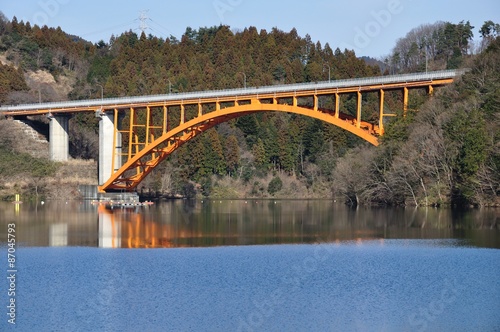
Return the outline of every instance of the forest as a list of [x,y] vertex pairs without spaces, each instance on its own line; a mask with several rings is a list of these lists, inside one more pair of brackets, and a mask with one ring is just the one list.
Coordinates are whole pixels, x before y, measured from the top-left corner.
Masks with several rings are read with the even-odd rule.
[[[379,147],[374,147],[338,128],[314,119],[289,114],[271,113],[242,117],[217,126],[185,145],[156,169],[142,184],[140,190],[168,196],[237,198],[248,197],[321,198],[337,197],[351,204],[436,206],[453,204],[483,206],[499,204],[500,184],[499,102],[500,26],[490,20],[477,30],[481,38],[480,44],[472,44],[475,29],[467,22],[438,22],[417,27],[399,40],[387,56],[377,60],[360,58],[351,50],[335,48],[298,35],[294,28],[288,33],[275,28],[270,31],[250,27],[236,31],[225,25],[195,29],[188,27],[180,40],[172,36],[167,39],[129,31],[94,44],[63,32],[61,28],[41,27],[0,15],[0,59],[6,59],[0,66],[0,104],[155,94],[331,80],[445,69],[469,68],[463,78],[451,86],[439,89],[431,98],[423,92],[412,92],[410,110],[405,117],[397,117],[386,125],[386,132]],[[93,114],[79,114],[70,120],[70,153],[73,159],[98,159],[97,121]],[[27,74],[39,71],[50,73],[57,82],[71,82],[67,94],[49,84],[36,82]],[[368,94],[363,96],[364,117],[375,119],[378,111],[378,97]],[[402,95],[388,95],[385,108],[395,113],[402,114]],[[356,101],[354,95],[342,99],[341,110],[354,114]],[[326,100],[321,107],[332,108],[331,101]],[[3,154],[8,153],[8,146],[0,150]]]

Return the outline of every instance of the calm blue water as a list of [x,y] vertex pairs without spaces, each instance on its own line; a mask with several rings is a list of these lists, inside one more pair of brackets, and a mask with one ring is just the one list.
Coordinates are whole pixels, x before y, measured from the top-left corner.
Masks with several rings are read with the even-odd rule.
[[[276,245],[165,249],[107,249],[75,247],[46,247],[18,248],[17,314],[15,330],[22,331],[500,331],[500,250],[467,247],[459,240],[382,240],[323,244]],[[1,282],[1,305],[7,303],[6,282]],[[0,326],[1,331],[12,329],[4,313]],[[6,257],[1,257],[2,266],[7,266]]]

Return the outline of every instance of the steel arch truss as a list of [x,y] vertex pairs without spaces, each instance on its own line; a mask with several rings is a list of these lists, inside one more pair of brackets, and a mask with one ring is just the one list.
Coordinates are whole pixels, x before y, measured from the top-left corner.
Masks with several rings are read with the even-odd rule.
[[[271,111],[292,113],[311,117],[335,125],[360,137],[374,145],[378,145],[379,127],[364,121],[360,121],[356,118],[336,111],[318,109],[317,104],[310,108],[297,105],[297,98],[293,97],[293,105],[279,104],[276,98],[269,103],[265,103],[258,99],[252,99],[243,105],[235,101],[233,106],[222,108],[220,103],[215,103],[215,110],[202,115],[202,104],[198,105],[199,111],[197,116],[188,121],[184,122],[184,106],[181,104],[181,117],[180,124],[168,131],[167,106],[163,110],[163,123],[159,126],[152,123],[150,106],[146,108],[147,115],[146,124],[134,124],[136,109],[131,107],[130,125],[128,130],[118,130],[119,124],[115,125],[115,131],[129,136],[128,150],[120,154],[128,160],[98,189],[102,192],[109,191],[133,191],[143,179],[160,163],[182,145],[200,134],[217,125],[235,118],[259,112],[267,112]],[[137,125],[146,129],[145,141],[141,142],[134,130]],[[156,138],[153,133],[155,129],[162,129],[162,134]],[[115,121],[119,117],[118,110],[115,110]],[[117,151],[114,147],[113,151]]]
[[[94,112],[103,122],[99,132],[100,148],[99,175],[101,184],[98,191],[133,191],[144,178],[162,161],[183,144],[216,125],[247,114],[272,111],[293,113],[311,117],[333,124],[358,136],[374,145],[378,145],[378,137],[384,135],[384,118],[397,116],[384,111],[384,100],[386,91],[402,91],[402,113],[406,115],[409,105],[409,89],[426,88],[431,95],[435,87],[451,84],[458,77],[464,74],[466,70],[443,71],[340,80],[330,82],[317,82],[261,87],[212,91],[203,91],[161,95],[110,98],[94,100],[43,103],[24,105],[0,106],[0,115],[13,118],[18,117],[44,115],[51,117],[69,115],[80,112]],[[362,118],[362,94],[371,92],[378,93],[379,107],[378,117],[371,113],[371,123]],[[356,95],[356,109],[350,109],[353,115],[340,113],[340,95]],[[331,98],[332,110],[322,109],[319,102],[322,97]],[[51,145],[60,138],[50,136]],[[126,129],[122,128],[122,122],[126,123]]]
[[[292,113],[310,117],[326,122],[348,131],[374,145],[379,145],[378,138],[384,134],[384,117],[395,117],[397,114],[384,113],[385,90],[403,90],[403,115],[408,110],[409,88],[426,88],[429,94],[434,93],[432,88],[452,83],[452,78],[438,80],[384,84],[317,90],[291,91],[217,98],[194,99],[138,104],[124,104],[114,109],[114,131],[112,165],[112,175],[104,184],[98,187],[100,192],[115,191],[133,191],[144,178],[160,163],[182,145],[202,133],[219,124],[242,116],[260,112],[281,112]],[[376,124],[362,120],[362,95],[366,92],[378,92],[379,100],[379,115]],[[340,98],[341,94],[357,94],[356,117],[340,112]],[[329,96],[334,98],[334,110],[319,108],[319,96]],[[169,116],[169,107],[177,108],[180,115],[179,124],[172,125]],[[125,107],[129,109],[129,125],[127,130],[119,129]],[[186,121],[186,106],[197,109],[197,115]],[[145,111],[145,123],[137,123],[137,110]],[[120,135],[128,135],[128,146],[123,153]],[[142,129],[142,140],[136,132]],[[161,117],[158,116],[158,108],[162,109]],[[308,101],[306,106],[302,105],[304,100]],[[209,108],[209,112],[204,113],[204,109]],[[121,166],[123,158],[126,162]],[[116,160],[121,161],[117,165]]]

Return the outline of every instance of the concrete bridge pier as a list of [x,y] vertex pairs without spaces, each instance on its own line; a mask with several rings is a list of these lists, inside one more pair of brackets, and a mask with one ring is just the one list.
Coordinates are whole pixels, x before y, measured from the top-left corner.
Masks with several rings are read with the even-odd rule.
[[49,152],[50,160],[57,161],[68,161],[69,157],[69,122],[70,116],[61,114],[53,115],[49,113],[48,118],[50,119],[49,130]]
[[[99,166],[98,170],[99,174],[99,185],[103,185],[111,176],[116,171],[122,167],[122,134],[116,130],[116,137],[114,137],[115,129],[115,115],[112,113],[106,113],[98,110],[95,116],[100,117],[99,126]],[[117,129],[120,129],[121,123],[123,116],[117,115],[116,123],[118,127]],[[112,159],[114,154],[114,160]]]

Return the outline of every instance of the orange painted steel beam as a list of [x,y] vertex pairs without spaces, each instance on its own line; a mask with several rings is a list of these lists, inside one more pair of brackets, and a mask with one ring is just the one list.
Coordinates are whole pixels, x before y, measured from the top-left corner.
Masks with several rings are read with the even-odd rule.
[[380,135],[383,135],[384,131],[384,126],[383,122],[384,114],[384,99],[385,93],[383,89],[380,89],[379,92],[379,125]]
[[409,92],[407,87],[403,87],[403,113],[405,117],[406,115],[406,114],[408,110],[408,104]]
[[361,124],[361,115],[362,99],[362,95],[360,91],[358,91],[357,94],[357,113],[356,124],[357,128],[360,128]]
[[111,162],[112,172],[116,171],[115,170],[116,150],[117,143],[118,127],[118,122],[119,118],[118,113],[118,109],[115,109],[114,112],[114,122],[113,137],[112,158]]
[[340,111],[339,110],[340,101],[340,97],[338,93],[335,93],[335,117],[338,118],[339,118]]
[[162,132],[163,134],[167,132],[168,130],[168,110],[167,106],[164,105],[163,108],[163,115]]

